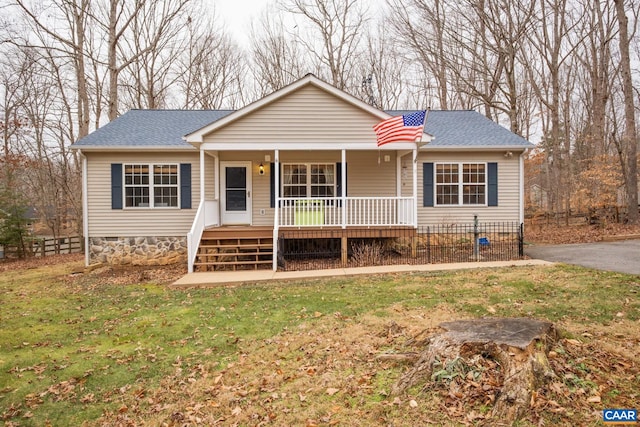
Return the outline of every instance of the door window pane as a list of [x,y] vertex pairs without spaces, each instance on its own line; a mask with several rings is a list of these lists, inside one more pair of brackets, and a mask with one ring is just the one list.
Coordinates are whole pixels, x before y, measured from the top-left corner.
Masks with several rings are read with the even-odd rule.
[[246,167],[226,167],[226,188],[246,189]]
[[246,211],[247,207],[246,190],[228,189],[226,191],[226,211]]

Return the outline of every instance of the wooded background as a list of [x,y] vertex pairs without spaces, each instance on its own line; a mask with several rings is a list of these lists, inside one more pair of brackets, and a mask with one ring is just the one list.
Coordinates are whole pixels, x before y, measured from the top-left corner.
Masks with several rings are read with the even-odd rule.
[[[7,217],[26,206],[35,207],[50,234],[81,233],[81,161],[69,145],[130,109],[237,109],[310,73],[381,109],[475,109],[538,145],[528,156],[526,168],[526,198],[528,212],[573,212],[612,206],[627,206],[627,221],[638,221],[637,138],[636,125],[640,48],[636,35],[640,0],[614,0],[387,0],[373,15],[365,0],[273,0],[253,23],[247,44],[235,39],[205,0],[11,0],[0,3],[0,130],[2,137],[0,184],[0,213]],[[243,13],[243,3],[238,1],[238,13]]]

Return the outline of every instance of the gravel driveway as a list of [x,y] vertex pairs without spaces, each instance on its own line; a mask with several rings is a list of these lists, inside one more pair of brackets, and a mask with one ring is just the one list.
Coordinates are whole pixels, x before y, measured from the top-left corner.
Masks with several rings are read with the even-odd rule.
[[640,240],[626,240],[628,241],[605,242],[582,244],[548,245],[534,245],[525,247],[525,254],[532,258],[577,265],[602,270],[640,275]]

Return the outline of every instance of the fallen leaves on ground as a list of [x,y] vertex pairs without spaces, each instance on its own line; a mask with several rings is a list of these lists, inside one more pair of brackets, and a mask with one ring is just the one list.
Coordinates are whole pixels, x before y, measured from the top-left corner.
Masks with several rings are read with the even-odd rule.
[[[167,425],[172,426],[221,425],[292,425],[315,426],[348,425],[352,426],[389,425],[401,426],[452,423],[463,425],[491,425],[491,408],[500,392],[503,380],[499,364],[491,359],[480,358],[473,369],[462,375],[453,375],[445,381],[430,381],[402,396],[389,396],[389,389],[407,366],[381,361],[375,356],[390,349],[417,351],[425,341],[412,339],[422,333],[424,325],[417,325],[414,320],[428,314],[405,310],[401,313],[389,311],[384,318],[367,317],[356,322],[340,316],[324,316],[322,320],[259,342],[245,343],[235,359],[219,370],[216,361],[194,355],[183,360],[181,371],[163,380],[159,387],[149,391],[139,400],[130,391],[121,397],[129,410],[104,414],[100,425]],[[526,420],[533,425],[565,424],[569,423],[588,424],[597,422],[599,409],[614,397],[617,405],[632,405],[640,397],[637,393],[621,396],[621,390],[637,390],[640,372],[635,362],[624,355],[602,350],[599,338],[584,336],[560,339],[552,348],[550,363],[557,377],[533,393]]]
[[548,244],[559,244],[582,243],[598,242],[610,237],[631,236],[640,236],[640,225],[633,226],[624,224],[590,225],[585,223],[581,225],[567,225],[531,223],[525,220],[525,242],[529,243]]
[[30,257],[23,259],[8,259],[0,261],[0,272],[31,269],[45,266],[62,264],[76,261],[81,262],[84,258],[84,254],[64,254],[62,255],[54,255],[42,257]]

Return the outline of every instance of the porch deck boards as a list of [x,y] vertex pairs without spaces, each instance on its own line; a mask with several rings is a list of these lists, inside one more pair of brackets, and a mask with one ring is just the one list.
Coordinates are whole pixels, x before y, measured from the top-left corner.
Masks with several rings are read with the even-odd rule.
[[203,232],[203,239],[212,239],[217,238],[221,239],[228,238],[273,238],[273,226],[223,226],[221,227],[214,227],[206,228]]
[[[297,238],[307,238],[311,234],[316,238],[380,238],[409,237],[417,235],[417,229],[410,226],[379,226],[375,227],[351,226],[344,228],[337,226],[309,226],[307,227],[280,227],[279,232],[279,237],[292,239]],[[222,227],[214,227],[205,229],[203,233],[203,239],[224,238],[273,238],[273,226],[224,226]]]
[[344,228],[338,227],[282,227],[279,231],[279,237],[287,239],[307,238],[311,235],[315,238],[379,238],[412,237],[417,235],[417,229],[413,227],[395,226],[381,227],[366,227],[358,226],[356,227],[348,227]]

